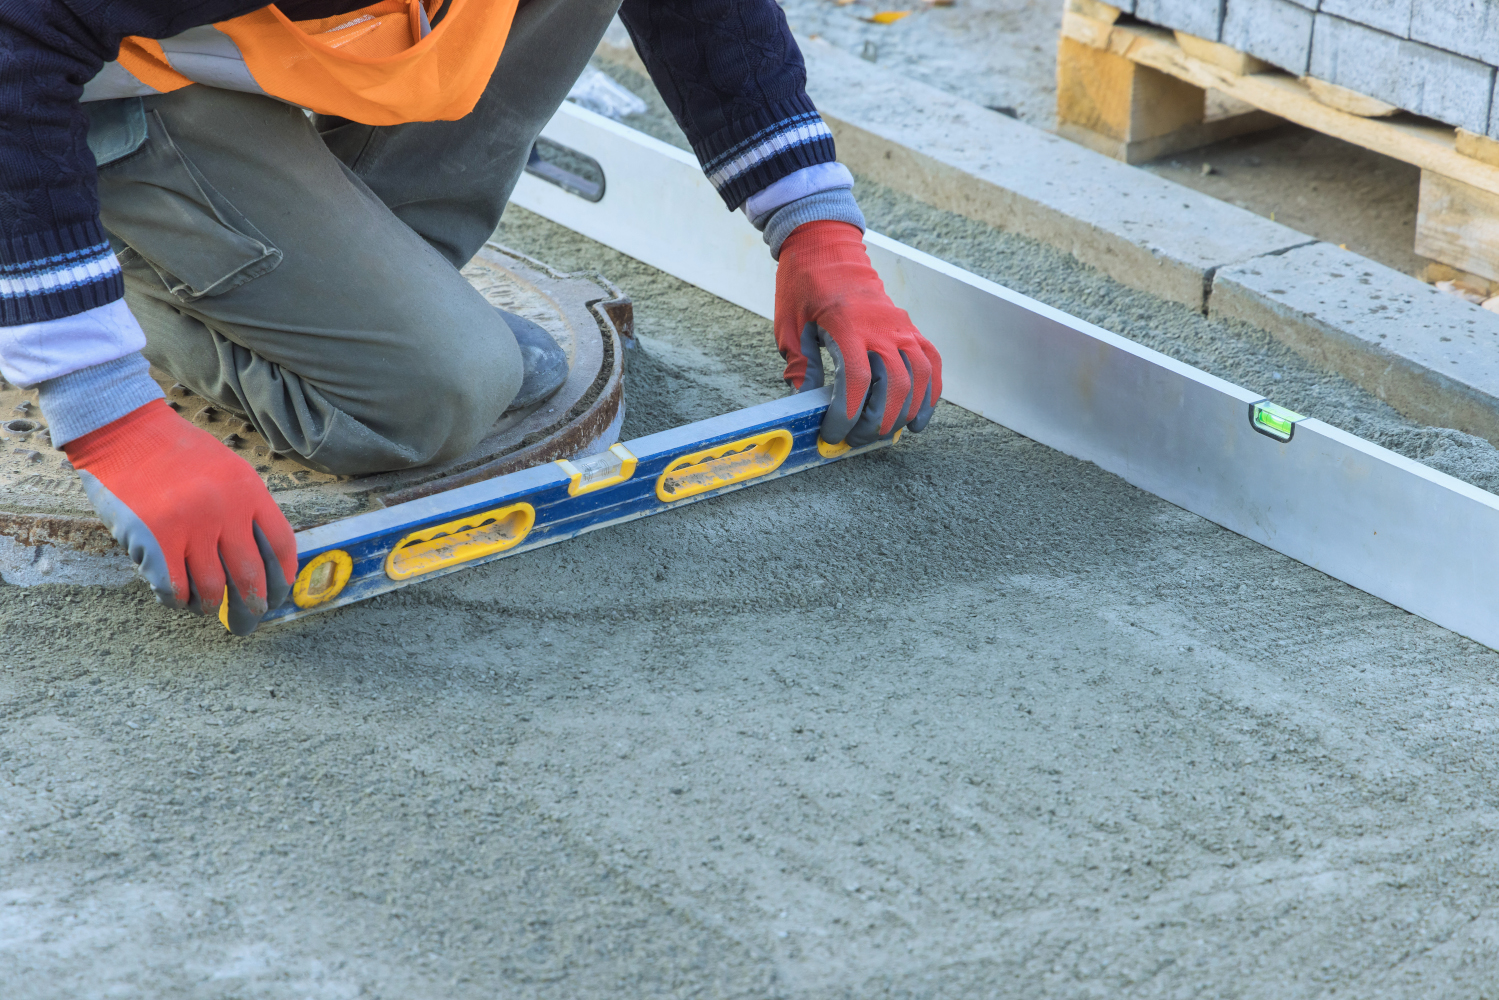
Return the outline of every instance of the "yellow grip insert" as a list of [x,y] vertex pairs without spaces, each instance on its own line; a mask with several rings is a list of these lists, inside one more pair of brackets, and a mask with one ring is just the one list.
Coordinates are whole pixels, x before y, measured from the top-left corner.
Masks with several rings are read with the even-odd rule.
[[[347,553],[340,550],[330,550],[315,557],[300,571],[293,585],[291,597],[297,606],[303,608],[315,607],[335,598],[349,581],[352,571],[352,559]],[[227,585],[219,609],[218,618],[227,631],[230,627],[228,617],[228,601],[229,589]]]
[[[826,459],[834,459],[847,453],[853,449],[846,441],[835,444],[828,443],[819,434],[817,441],[817,449],[820,456]],[[898,443],[905,429],[903,428],[896,430],[891,440],[891,444]]]
[[535,510],[529,503],[518,503],[423,529],[405,536],[392,550],[385,561],[386,575],[393,580],[402,580],[458,565],[512,548],[521,543],[535,524]]
[[844,442],[833,444],[826,442],[819,433],[817,440],[817,448],[820,456],[829,459],[837,457],[851,450],[851,446]]
[[793,440],[791,433],[784,429],[779,429],[680,457],[670,462],[658,479],[656,493],[661,502],[671,502],[769,474],[783,463],[791,451]]
[[333,599],[340,593],[350,578],[353,566],[352,559],[346,552],[339,550],[330,550],[315,557],[300,571],[294,583],[291,596],[295,605],[301,608],[315,607]]

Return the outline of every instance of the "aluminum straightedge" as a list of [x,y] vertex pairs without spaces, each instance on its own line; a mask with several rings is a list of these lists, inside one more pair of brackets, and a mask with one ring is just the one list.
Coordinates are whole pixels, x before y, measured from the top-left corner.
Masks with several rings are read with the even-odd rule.
[[[1249,412],[1258,395],[871,232],[865,241],[888,290],[944,355],[945,399],[1069,455],[1090,461],[1149,492],[1453,631],[1499,650],[1499,605],[1492,582],[1499,563],[1499,498],[1311,418],[1297,423],[1291,441],[1281,442],[1253,429]],[[565,103],[542,135],[597,160],[608,182],[599,202],[587,202],[533,176],[523,177],[513,196],[515,203],[763,316],[771,316],[775,269],[758,234],[739,213],[728,213],[690,155],[605,118]]]

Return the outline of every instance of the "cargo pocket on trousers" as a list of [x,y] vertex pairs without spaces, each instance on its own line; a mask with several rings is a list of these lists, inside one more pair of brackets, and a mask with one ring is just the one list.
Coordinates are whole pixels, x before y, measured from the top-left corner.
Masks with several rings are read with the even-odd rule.
[[135,251],[158,275],[172,295],[184,303],[222,294],[276,268],[283,255],[237,208],[218,192],[174,143],[158,112],[149,112],[147,141],[133,154],[98,170],[101,214],[104,227]]

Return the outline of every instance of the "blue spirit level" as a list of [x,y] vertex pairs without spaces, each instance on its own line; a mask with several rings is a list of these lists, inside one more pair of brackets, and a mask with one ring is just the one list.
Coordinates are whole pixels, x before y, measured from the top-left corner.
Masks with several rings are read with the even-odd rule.
[[394,589],[576,537],[586,532],[674,509],[687,504],[891,445],[900,435],[859,448],[826,444],[818,435],[832,392],[822,388],[623,443],[588,458],[555,462],[298,532],[299,567],[291,599],[264,619],[266,626],[345,605]]

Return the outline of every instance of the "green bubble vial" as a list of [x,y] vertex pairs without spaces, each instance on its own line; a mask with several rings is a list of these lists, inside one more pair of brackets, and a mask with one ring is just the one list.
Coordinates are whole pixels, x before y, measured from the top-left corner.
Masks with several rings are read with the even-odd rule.
[[1250,421],[1255,430],[1278,441],[1288,442],[1292,439],[1296,423],[1304,419],[1303,415],[1267,401],[1261,401],[1250,405]]

